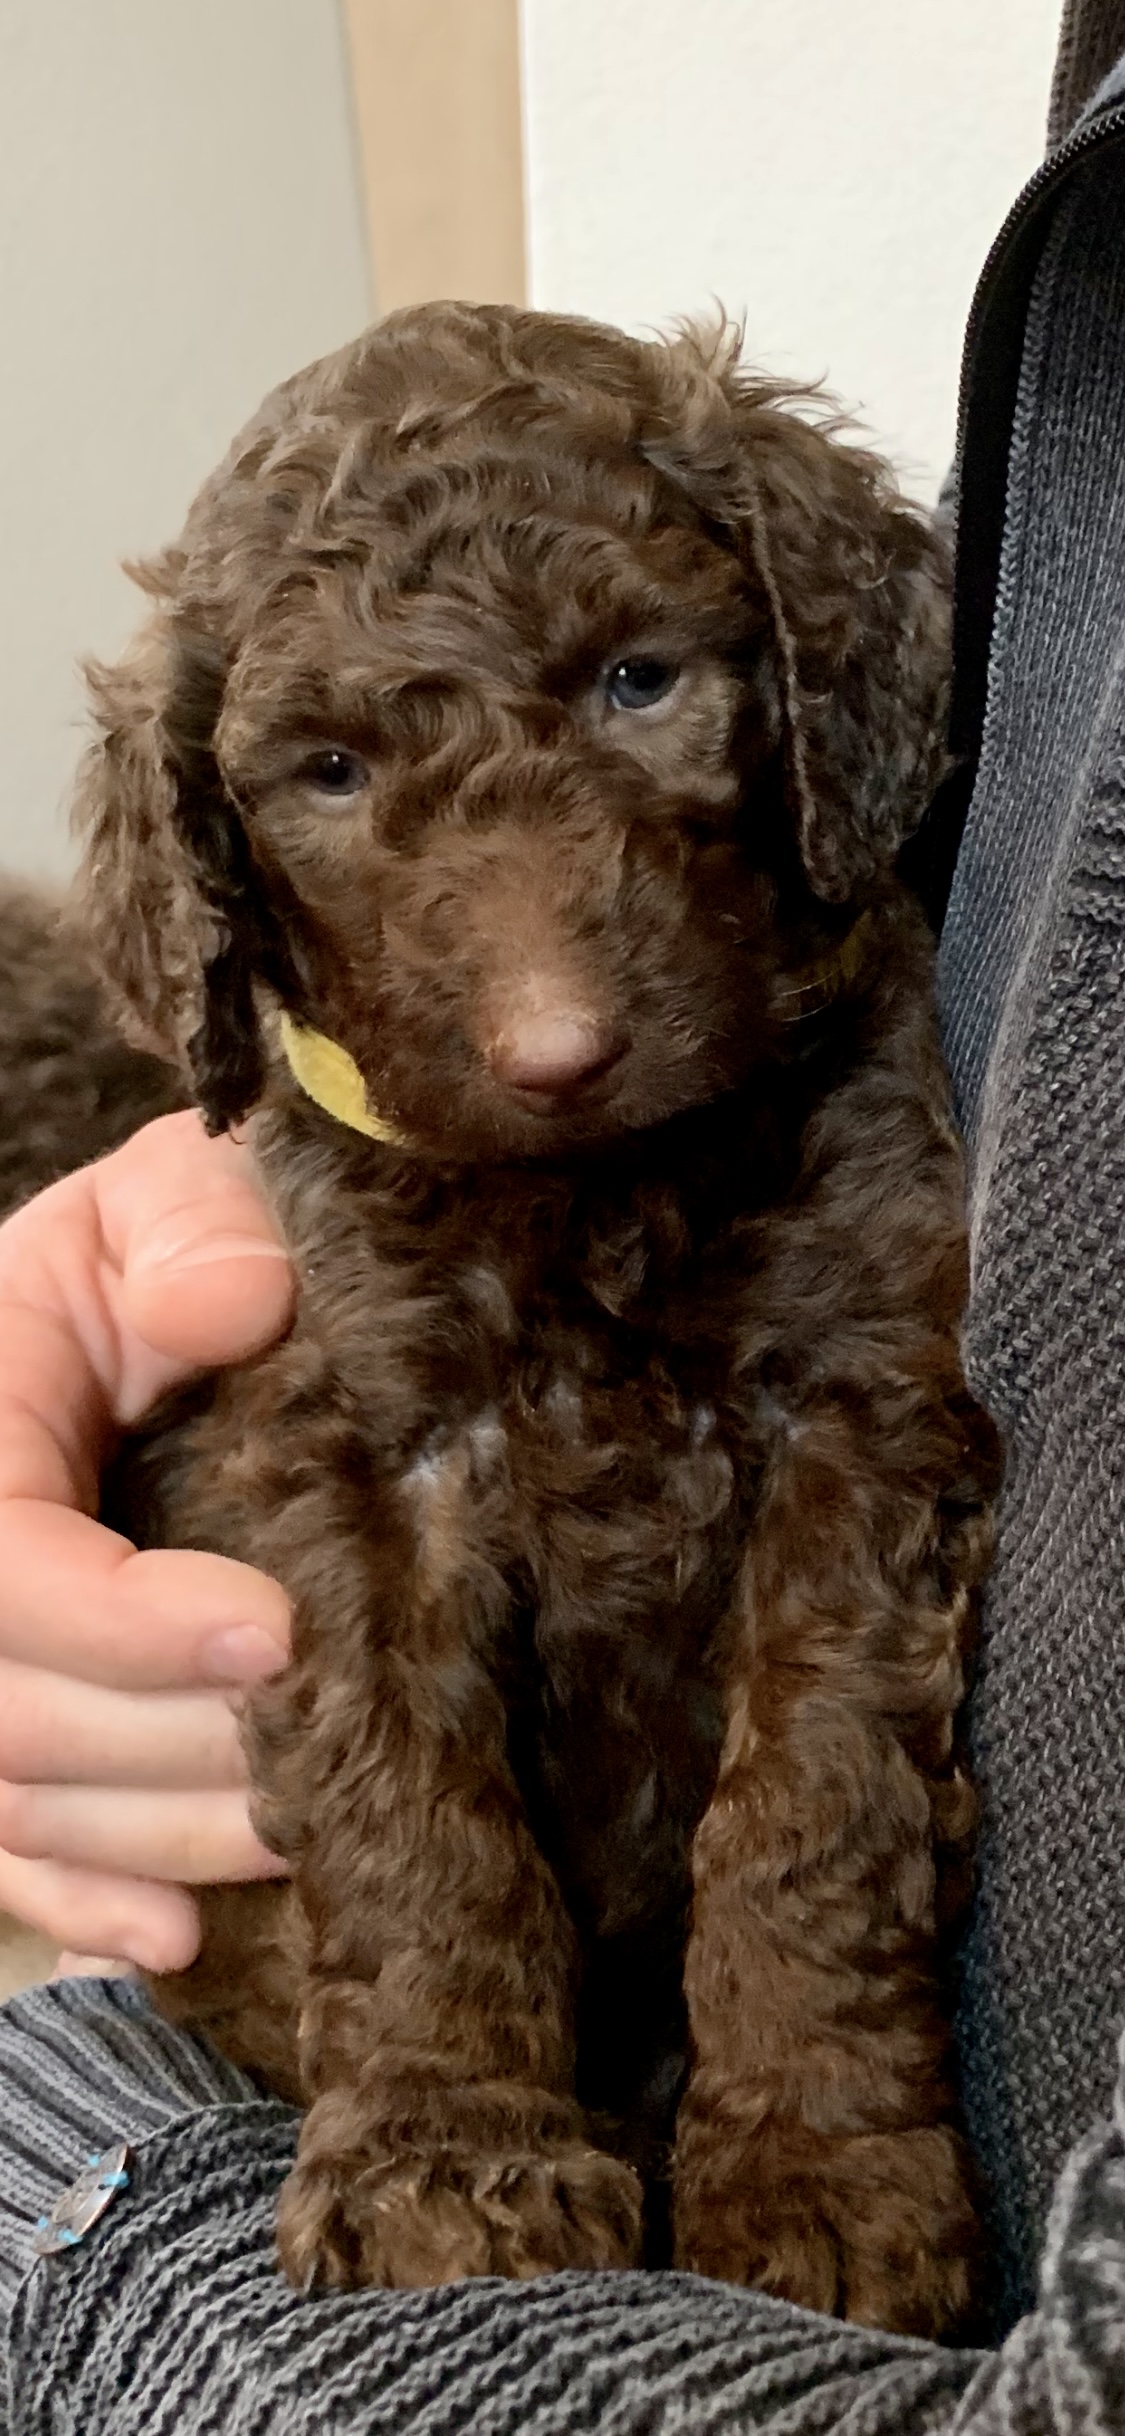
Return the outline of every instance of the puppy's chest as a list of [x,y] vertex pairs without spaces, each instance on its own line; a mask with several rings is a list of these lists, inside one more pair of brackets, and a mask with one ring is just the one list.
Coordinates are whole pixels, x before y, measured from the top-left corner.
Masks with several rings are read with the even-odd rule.
[[672,1190],[622,1196],[588,1212],[562,1184],[517,1177],[502,1193],[411,1214],[407,1224],[393,1205],[368,1214],[369,1231],[349,1262],[354,1293],[341,1320],[337,1261],[308,1276],[298,1331],[308,1333],[359,1426],[373,1477],[392,1495],[413,1541],[421,1587],[439,1597],[453,1567],[486,1563],[534,1619],[540,1662],[561,1680],[570,1674],[569,1644],[580,1644],[587,1676],[600,1639],[619,1669],[630,1651],[641,1668],[661,1672],[702,1652],[722,1615],[776,1422],[746,1366],[747,1317],[757,1291],[753,1242],[736,1213],[699,1242]]
[[714,1778],[725,1718],[725,1627],[774,1423],[745,1362],[748,1308],[757,1293],[751,1249],[737,1233],[697,1251],[672,1219],[650,1230],[628,1210],[616,1223],[582,1229],[535,1202],[468,1230],[381,1241],[371,1267],[363,1339],[310,1297],[303,1312],[365,1433],[371,1480],[392,1500],[412,1571],[410,1611],[432,1617],[476,1616],[477,1651],[503,1693],[513,1768],[540,1844],[552,1863],[585,1943],[620,1950],[640,1986],[667,1972],[676,1987],[690,1839]]
[[468,1298],[451,1298],[418,1376],[425,1421],[401,1468],[400,1490],[422,1543],[446,1539],[455,1510],[461,1536],[514,1575],[534,1602],[544,1656],[576,1632],[587,1642],[595,1631],[698,1644],[724,1599],[739,1537],[747,1526],[769,1435],[757,1422],[755,1389],[735,1388],[735,1329],[706,1326],[688,1294],[618,1312],[597,1303],[581,1276],[516,1295],[500,1274],[487,1278],[481,1265]]
[[732,1426],[723,1395],[724,1358],[591,1324],[562,1327],[557,1314],[539,1330],[530,1326],[495,1379],[493,1397],[454,1426],[446,1420],[406,1466],[399,1482],[424,1582],[438,1592],[450,1561],[488,1564],[507,1584],[506,1624],[489,1657],[505,1694],[511,1760],[541,1845],[553,1865],[585,1942],[624,1939],[639,1973],[651,1976],[654,1953],[676,1950],[690,1837],[713,1783],[724,1723],[724,1639],[743,1537],[751,1526],[756,1466]]

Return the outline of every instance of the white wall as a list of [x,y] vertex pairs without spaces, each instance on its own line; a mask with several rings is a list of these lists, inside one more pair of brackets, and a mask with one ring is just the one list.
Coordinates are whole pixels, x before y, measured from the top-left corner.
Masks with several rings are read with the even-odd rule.
[[[335,0],[0,0],[0,865],[47,872],[68,863],[65,805],[82,723],[77,657],[119,647],[139,607],[116,564],[174,534],[193,488],[270,383],[359,329],[373,311],[348,80]],[[932,489],[950,451],[959,342],[976,272],[997,223],[1039,152],[1058,0],[522,0],[532,300],[644,327],[720,298],[748,316],[748,348],[780,369],[828,377],[895,452],[918,487]]]
[[747,353],[778,370],[808,378],[823,374],[890,450],[914,489],[933,495],[952,449],[960,343],[977,273],[1006,210],[1041,154],[1060,0],[522,0],[531,300],[642,329],[720,300],[747,321]]
[[362,327],[373,312],[346,71],[335,0],[0,0],[0,865],[40,873],[67,865],[65,800],[80,736],[79,654],[118,648],[141,605],[116,562],[173,536],[193,490],[270,384]]

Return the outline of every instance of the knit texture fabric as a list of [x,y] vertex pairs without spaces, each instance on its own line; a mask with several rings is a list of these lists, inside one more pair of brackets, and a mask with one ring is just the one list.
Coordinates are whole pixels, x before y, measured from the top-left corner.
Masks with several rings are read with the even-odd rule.
[[[297,2117],[201,2044],[157,2019],[140,1989],[125,1981],[75,1980],[21,1995],[0,2012],[0,2326],[7,2320],[8,2403],[1,2436],[245,2436],[279,2429],[296,2436],[528,2436],[706,2436],[763,2429],[790,2436],[837,2428],[851,2436],[916,2436],[946,2426],[981,2359],[840,2325],[700,2278],[674,2274],[563,2274],[525,2285],[483,2280],[417,2293],[298,2297],[282,2280],[272,2251],[275,2195],[295,2151]],[[89,2157],[124,2137],[133,2144],[129,2186],[81,2244],[55,2260],[32,2264],[32,2229]]]
[[[267,2436],[534,2436],[1037,2436],[1118,2436],[1125,2421],[1125,2106],[1081,2143],[1059,2184],[1038,2305],[997,2355],[950,2350],[853,2328],[695,2277],[675,2274],[560,2274],[524,2286],[483,2279],[425,2292],[298,2296],[281,2280],[272,2251],[275,2195],[294,2153],[297,2117],[196,2040],[156,2018],[135,1985],[78,1979],[25,1993],[0,2011],[0,2357],[0,2436]],[[84,2240],[59,2258],[33,2262],[33,2227],[95,2151],[129,2140],[129,2183]]]
[[1091,158],[1065,200],[1041,262],[1028,328],[1009,474],[1008,506],[983,753],[943,939],[942,980],[948,1051],[972,1158],[973,1284],[967,1340],[969,1378],[1003,1428],[1008,1453],[999,1538],[971,1714],[975,1770],[986,1801],[973,1923],[966,1953],[960,2037],[969,2125],[993,2192],[1006,2322],[1030,2300],[1052,2182],[1068,2146],[1111,2099],[1115,2044],[1125,2010],[1125,1211],[1125,170]]
[[[26,1993],[0,2012],[0,2325],[7,2376],[0,2379],[0,2436],[261,2436],[278,2429],[295,2436],[549,2436],[911,2436],[1120,2436],[1125,2332],[1125,2112],[1087,2138],[1067,2169],[1056,2205],[1040,2307],[996,2358],[879,2335],[684,2274],[560,2274],[523,2286],[482,2279],[426,2292],[298,2296],[281,2280],[272,2251],[275,2195],[294,2153],[297,2117],[196,2040],[158,2020],[135,1985],[78,1979]],[[128,2186],[82,2242],[55,2260],[33,2262],[33,2228],[90,2156],[124,2137],[132,2144]]]

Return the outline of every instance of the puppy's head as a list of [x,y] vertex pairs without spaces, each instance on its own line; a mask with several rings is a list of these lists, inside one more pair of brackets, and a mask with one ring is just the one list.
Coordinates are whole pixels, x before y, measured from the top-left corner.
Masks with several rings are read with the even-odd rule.
[[273,396],[196,501],[180,544],[143,575],[155,613],[129,656],[92,677],[101,733],[82,778],[86,914],[136,1037],[186,1061],[210,1124],[237,1122],[263,1094],[276,1006],[343,1046],[362,1071],[370,1103],[421,1149],[448,1156],[535,1155],[649,1123],[736,1084],[778,1039],[784,975],[847,929],[923,808],[941,763],[946,620],[937,546],[876,462],[783,407],[778,389],[740,371],[729,336],[693,333],[656,345],[560,317],[450,305],[399,314]]

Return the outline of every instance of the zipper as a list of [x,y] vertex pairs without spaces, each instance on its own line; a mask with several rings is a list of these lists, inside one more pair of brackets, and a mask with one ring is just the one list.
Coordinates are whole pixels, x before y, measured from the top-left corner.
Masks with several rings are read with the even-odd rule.
[[[959,532],[954,603],[954,681],[950,744],[955,753],[976,758],[983,721],[988,658],[1005,514],[1007,461],[1021,366],[1023,338],[1030,292],[1055,210],[1077,164],[1125,140],[1125,100],[1067,138],[1033,176],[1013,206],[986,257],[967,322],[958,400],[957,447]],[[984,355],[987,359],[988,395],[979,430],[973,425]],[[1006,319],[992,330],[998,307],[1006,310]]]
[[919,897],[936,933],[940,934],[975,779],[985,715],[990,652],[1006,514],[1008,464],[1030,294],[1055,211],[1075,169],[1091,157],[1125,143],[1125,99],[1070,135],[1042,164],[1017,198],[991,247],[978,280],[966,328],[957,416],[958,529],[953,602],[953,677],[949,735],[953,766],[918,828],[900,852],[899,868]]
[[1065,178],[1073,162],[1098,149],[1103,139],[1125,128],[1125,99],[1085,128],[1075,132],[1041,165],[1021,191],[988,252],[977,283],[966,327],[958,405],[958,457],[963,443],[968,391],[979,329],[990,289],[1016,230],[1042,196]]

